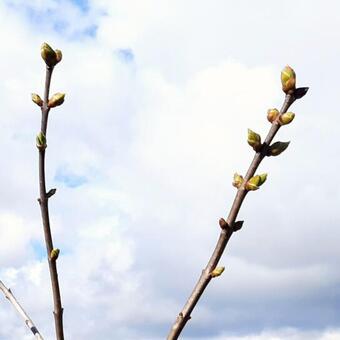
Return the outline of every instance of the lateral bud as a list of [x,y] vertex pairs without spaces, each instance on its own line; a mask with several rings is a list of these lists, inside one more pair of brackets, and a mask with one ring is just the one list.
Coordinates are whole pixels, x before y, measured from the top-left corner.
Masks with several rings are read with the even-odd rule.
[[248,129],[248,136],[247,141],[250,146],[257,152],[261,147],[261,139],[260,135],[256,133],[250,129]]
[[212,278],[213,278],[217,277],[221,275],[225,269],[225,267],[216,267],[210,274]]
[[267,156],[277,156],[281,154],[282,152],[286,150],[290,143],[291,142],[276,142],[269,146],[267,153]]
[[244,178],[240,175],[237,173],[235,173],[233,179],[232,185],[237,188],[241,188],[240,187],[244,181]]
[[222,229],[226,229],[228,228],[228,224],[225,220],[224,218],[220,218],[219,220],[219,224],[221,228]]
[[260,186],[265,182],[267,178],[267,174],[265,172],[264,174],[258,175],[255,176],[249,179],[246,184],[245,187],[248,191],[254,191],[258,189],[259,189]]
[[49,108],[53,108],[62,104],[63,104],[65,96],[65,93],[56,93],[49,99],[48,104],[48,106]]
[[52,189],[51,189],[46,193],[46,197],[49,198],[55,194],[56,193],[56,189],[54,188]]
[[56,261],[58,258],[60,251],[58,248],[54,248],[56,249],[52,249],[52,251],[50,253],[50,258],[52,261]]
[[295,72],[291,67],[287,65],[281,72],[281,76],[282,90],[287,94],[291,94],[294,92],[296,85],[296,76]]
[[267,118],[269,122],[273,123],[279,115],[279,110],[278,110],[274,108],[273,109],[269,109],[267,112]]
[[295,116],[296,115],[292,112],[285,112],[287,113],[283,113],[279,118],[279,122],[280,120],[281,125],[286,125],[292,122]]
[[58,64],[62,59],[62,54],[61,50],[56,49],[55,52],[56,56],[56,60]]
[[235,232],[241,229],[243,225],[244,221],[236,221],[233,225],[233,231]]
[[37,136],[36,137],[36,145],[38,148],[39,149],[45,149],[47,146],[46,142],[46,138],[43,132],[39,132]]
[[39,95],[34,93],[32,93],[31,96],[32,101],[40,107],[44,106],[43,105],[43,101]]

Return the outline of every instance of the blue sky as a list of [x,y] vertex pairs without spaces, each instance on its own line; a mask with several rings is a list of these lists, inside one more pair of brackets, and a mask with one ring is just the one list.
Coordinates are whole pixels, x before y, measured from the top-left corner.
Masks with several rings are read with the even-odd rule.
[[[268,179],[261,189],[247,197],[238,217],[246,222],[242,230],[234,235],[220,264],[227,268],[222,276],[211,283],[181,337],[186,340],[334,340],[340,338],[339,310],[340,296],[338,205],[340,193],[337,183],[340,146],[338,139],[339,116],[336,99],[340,89],[338,82],[339,24],[336,15],[340,9],[338,1],[329,1],[326,6],[319,1],[286,1],[284,5],[269,0],[234,2],[230,1],[104,0],[75,1],[7,0],[0,3],[1,74],[0,101],[2,106],[0,148],[4,162],[0,176],[2,191],[0,199],[0,279],[10,286],[46,338],[53,338],[52,303],[39,209],[36,200],[38,193],[37,155],[34,139],[39,125],[39,111],[30,101],[30,93],[43,91],[44,66],[40,56],[40,44],[45,41],[63,51],[63,59],[53,74],[51,93],[66,92],[65,103],[51,112],[48,131],[47,170],[48,188],[58,188],[49,206],[55,245],[60,248],[59,269],[65,313],[65,329],[68,339],[91,339],[158,340],[164,338],[211,254],[219,234],[218,219],[227,215],[236,191],[231,185],[234,172],[245,173],[253,155],[245,140],[248,127],[264,136],[270,127],[266,119],[266,109],[281,106],[280,71],[287,63],[296,69],[298,86],[310,86],[307,96],[291,107],[297,116],[291,125],[280,129],[276,140],[292,142],[280,157],[266,158],[258,171],[268,173]],[[0,299],[0,340],[31,339],[29,332],[5,299]]]

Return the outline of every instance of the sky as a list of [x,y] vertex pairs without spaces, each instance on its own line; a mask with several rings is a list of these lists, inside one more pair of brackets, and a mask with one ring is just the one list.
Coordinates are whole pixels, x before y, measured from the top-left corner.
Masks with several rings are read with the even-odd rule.
[[[265,158],[258,171],[268,173],[267,182],[257,191],[248,194],[238,217],[245,221],[242,229],[233,235],[220,262],[226,271],[210,283],[182,334],[183,340],[334,340],[340,338],[339,204],[340,192],[338,182],[340,163],[338,96],[340,92],[338,59],[340,47],[339,1],[289,0],[284,2],[265,0],[252,1],[150,0],[2,0],[0,4],[0,104],[0,150],[2,161],[0,176],[0,278],[14,293],[46,339],[54,339],[53,307],[38,198],[38,153],[34,142],[40,126],[40,111],[29,99],[32,92],[43,95],[44,63],[39,55],[43,41],[63,51],[63,59],[54,71],[50,93],[66,92],[65,103],[50,112],[47,140],[46,177],[48,188],[57,188],[57,193],[50,200],[50,214],[54,245],[61,250],[58,262],[66,340],[90,339],[157,340],[164,339],[211,255],[219,234],[218,219],[227,216],[236,192],[231,184],[234,171],[244,175],[254,154],[246,141],[248,127],[264,136],[271,127],[266,118],[267,108],[281,107],[284,97],[280,81],[280,71],[287,64],[295,68],[298,86],[310,86],[309,93],[290,108],[297,115],[291,124],[280,129],[274,141],[292,141],[281,156]],[[7,300],[0,296],[0,340],[32,339],[30,332]]]

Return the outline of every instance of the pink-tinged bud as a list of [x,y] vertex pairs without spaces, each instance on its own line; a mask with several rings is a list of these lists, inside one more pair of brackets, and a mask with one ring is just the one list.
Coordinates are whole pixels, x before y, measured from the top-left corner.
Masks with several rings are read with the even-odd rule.
[[269,109],[267,112],[267,117],[268,121],[272,123],[272,122],[276,120],[276,119],[279,115],[280,114],[278,110],[276,109]]
[[65,96],[65,93],[56,93],[49,99],[48,103],[48,107],[52,108],[60,105],[63,104]]
[[296,84],[296,76],[295,72],[290,66],[286,66],[281,72],[281,77],[282,89],[286,94],[291,93],[295,90]]

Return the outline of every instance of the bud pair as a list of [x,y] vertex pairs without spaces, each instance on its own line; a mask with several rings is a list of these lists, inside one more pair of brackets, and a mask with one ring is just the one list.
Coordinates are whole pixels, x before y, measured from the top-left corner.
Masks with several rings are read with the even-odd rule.
[[267,176],[266,172],[265,174],[257,175],[249,179],[250,180],[246,183],[245,188],[250,191],[253,191],[259,189],[259,188],[266,180]]
[[48,43],[43,43],[41,47],[41,54],[42,58],[45,62],[47,66],[52,67],[53,67],[62,60],[62,52],[59,50],[53,50],[50,45],[46,44]]

